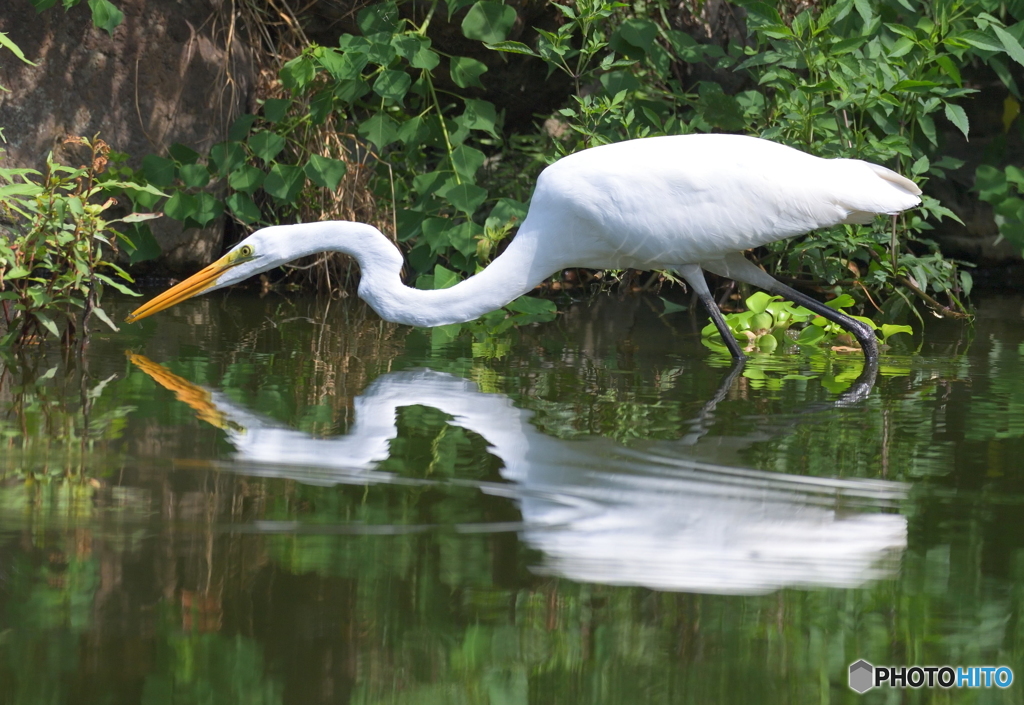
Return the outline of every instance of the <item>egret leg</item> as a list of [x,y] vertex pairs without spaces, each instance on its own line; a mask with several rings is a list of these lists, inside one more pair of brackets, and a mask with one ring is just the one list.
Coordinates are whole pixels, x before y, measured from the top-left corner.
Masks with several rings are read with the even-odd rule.
[[722,337],[724,343],[733,357],[736,361],[746,360],[745,356],[737,341],[725,321],[720,309],[711,294],[700,266],[692,265],[680,265],[674,269],[687,281],[699,298],[708,312]]
[[746,259],[742,253],[736,252],[728,255],[720,260],[702,262],[701,266],[716,274],[748,283],[774,294],[779,295],[810,310],[839,325],[852,334],[861,345],[866,358],[873,359],[878,357],[878,342],[873,330],[866,325],[778,281]]

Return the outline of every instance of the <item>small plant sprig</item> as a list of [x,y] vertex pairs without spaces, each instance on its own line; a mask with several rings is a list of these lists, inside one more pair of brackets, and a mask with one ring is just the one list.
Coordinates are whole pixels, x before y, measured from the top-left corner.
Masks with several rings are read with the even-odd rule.
[[70,343],[79,329],[85,330],[93,313],[114,330],[118,329],[99,303],[106,285],[128,295],[139,296],[125,284],[133,281],[129,274],[110,260],[117,251],[118,238],[125,239],[114,227],[117,223],[136,223],[160,216],[152,213],[133,213],[120,218],[107,219],[106,212],[117,203],[112,190],[142,191],[164,197],[155,187],[113,179],[100,180],[109,162],[109,145],[97,138],[71,137],[63,144],[85,147],[88,164],[74,168],[57,163],[49,154],[45,174],[29,169],[0,169],[0,217],[7,232],[0,242],[0,347],[16,346],[51,335]]
[[[761,292],[757,292],[746,299],[747,311],[725,314],[726,323],[737,339],[745,344],[745,352],[776,353],[790,352],[796,348],[810,350],[826,346],[841,352],[858,350],[849,334],[836,324],[809,310],[778,297]],[[899,333],[913,334],[910,326],[889,324],[878,325],[868,318],[859,316],[850,316],[882,334],[883,345],[892,336]],[[712,350],[728,352],[713,321],[702,330],[703,343]],[[841,311],[856,304],[855,300],[846,293],[826,303],[830,307]]]

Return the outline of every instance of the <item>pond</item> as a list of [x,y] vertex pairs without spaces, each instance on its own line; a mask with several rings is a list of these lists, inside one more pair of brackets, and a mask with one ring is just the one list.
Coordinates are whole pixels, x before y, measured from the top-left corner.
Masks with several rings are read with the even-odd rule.
[[[929,319],[925,336],[897,342],[884,355],[875,387],[861,400],[848,393],[862,366],[859,355],[773,356],[738,371],[699,344],[701,322],[684,313],[662,316],[657,298],[607,296],[570,308],[554,322],[528,327],[499,340],[456,339],[382,322],[360,302],[255,297],[236,292],[193,300],[116,333],[98,331],[80,360],[45,351],[6,361],[0,396],[0,703],[359,703],[460,704],[623,703],[1022,702],[1021,687],[852,691],[847,683],[851,663],[1024,668],[1024,298],[981,299],[975,325]],[[124,300],[108,307],[122,318],[132,305]]]

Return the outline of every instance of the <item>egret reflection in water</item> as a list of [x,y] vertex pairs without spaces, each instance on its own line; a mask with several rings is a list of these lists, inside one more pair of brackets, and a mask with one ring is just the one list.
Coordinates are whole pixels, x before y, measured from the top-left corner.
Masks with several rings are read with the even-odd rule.
[[[523,518],[517,528],[523,541],[542,552],[545,558],[536,571],[582,581],[705,593],[756,594],[787,587],[853,587],[891,575],[906,544],[906,519],[894,510],[905,494],[905,485],[888,481],[827,479],[732,468],[697,460],[716,406],[735,376],[735,369],[680,441],[649,442],[641,448],[627,449],[606,438],[566,440],[546,435],[531,424],[532,411],[517,408],[507,395],[483,392],[470,380],[429,369],[386,373],[377,378],[354,401],[355,420],[344,437],[317,438],[244,409],[220,393],[194,385],[143,356],[131,354],[132,362],[198,412],[199,418],[223,429],[236,451],[228,469],[245,474],[287,478],[313,485],[409,481],[376,467],[389,456],[390,442],[398,436],[396,422],[398,409],[418,404],[450,415],[449,424],[480,434],[504,465],[500,472],[507,483],[476,483],[483,492],[514,498]],[[725,441],[739,447],[765,438],[763,429],[747,438],[708,439],[718,450]],[[483,530],[487,527],[456,527],[465,530]]]

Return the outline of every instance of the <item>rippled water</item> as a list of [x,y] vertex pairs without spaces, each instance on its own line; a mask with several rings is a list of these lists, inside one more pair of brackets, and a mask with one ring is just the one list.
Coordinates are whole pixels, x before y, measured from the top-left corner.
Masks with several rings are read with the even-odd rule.
[[861,658],[876,664],[1008,665],[1024,677],[1024,511],[1024,299],[981,300],[975,326],[931,320],[925,335],[893,345],[867,400],[842,395],[862,369],[857,355],[779,356],[752,362],[740,373],[699,345],[700,323],[683,314],[661,318],[657,299],[607,297],[568,310],[559,320],[496,339],[456,338],[384,324],[359,303],[257,299],[235,294],[197,299],[115,334],[99,332],[80,361],[52,353],[5,361],[0,395],[0,703],[793,703],[835,701],[1021,702],[1021,689],[875,690],[861,697],[847,688],[848,665]]

